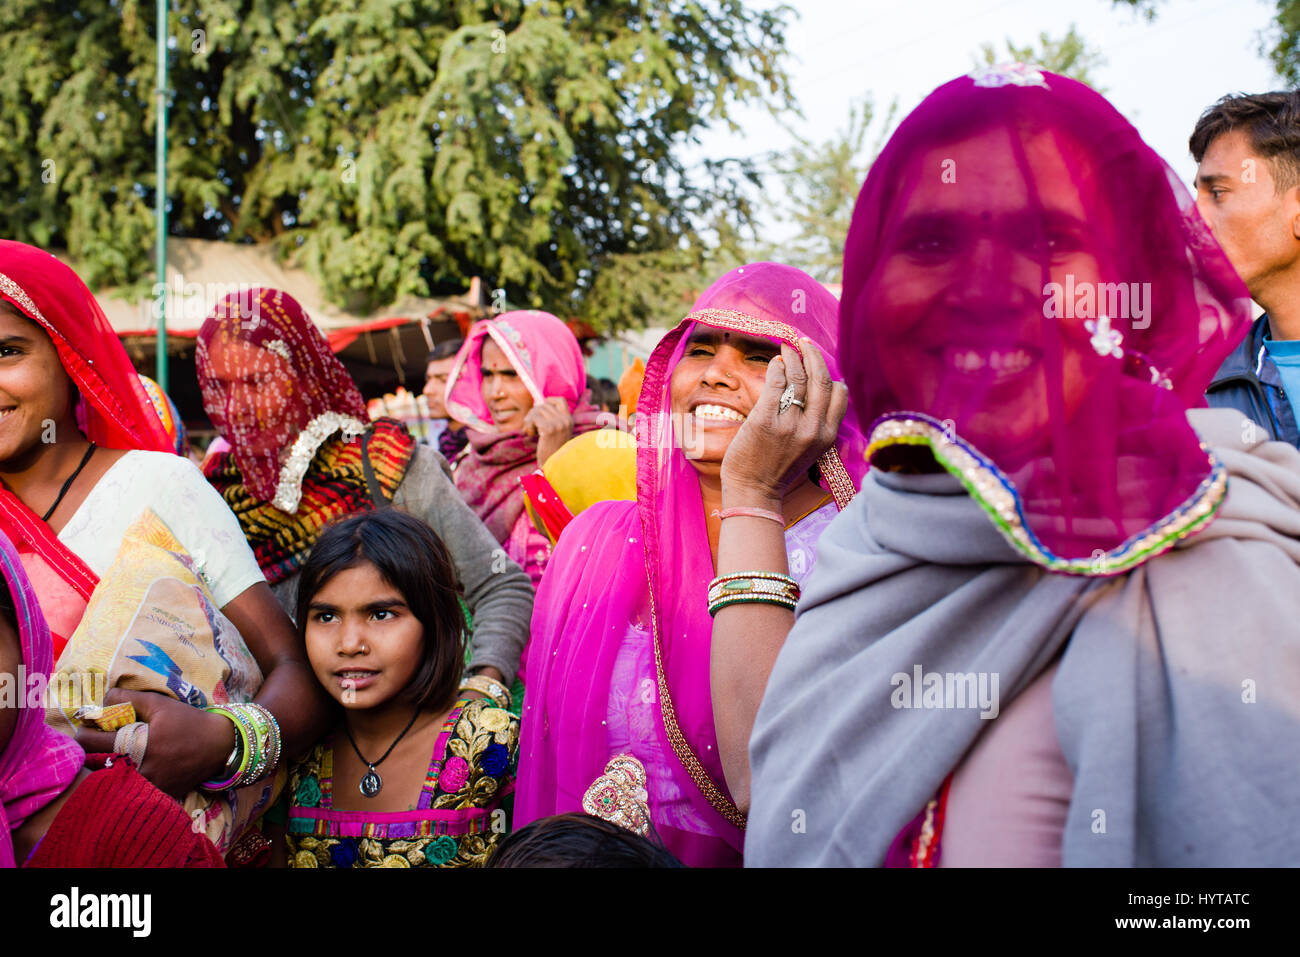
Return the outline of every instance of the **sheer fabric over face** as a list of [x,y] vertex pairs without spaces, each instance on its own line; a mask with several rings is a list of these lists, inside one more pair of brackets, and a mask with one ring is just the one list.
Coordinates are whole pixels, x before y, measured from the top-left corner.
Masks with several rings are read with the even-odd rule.
[[330,436],[341,431],[347,439],[361,434],[369,420],[363,399],[352,378],[297,301],[278,289],[257,288],[225,297],[204,323],[198,337],[196,360],[205,409],[217,430],[231,445],[231,451],[248,491],[259,501],[272,503],[284,512],[296,513],[301,496],[301,483],[318,448]]
[[1175,175],[1101,96],[1073,80],[1021,66],[984,69],[940,87],[904,121],[874,165],[857,203],[846,247],[840,338],[850,394],[864,422],[871,422],[871,462],[887,469],[906,463],[899,446],[929,445],[940,463],[959,476],[1015,546],[1045,567],[1080,574],[1112,574],[1131,567],[1209,521],[1224,496],[1225,476],[1186,423],[1185,410],[1200,405],[1209,378],[1250,325],[1247,294]]

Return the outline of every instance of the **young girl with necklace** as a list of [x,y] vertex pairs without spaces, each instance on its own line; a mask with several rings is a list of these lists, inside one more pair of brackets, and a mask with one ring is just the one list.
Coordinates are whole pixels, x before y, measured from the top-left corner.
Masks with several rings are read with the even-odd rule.
[[353,516],[325,530],[302,568],[296,618],[317,680],[343,709],[338,726],[291,772],[286,840],[289,867],[482,866],[507,830],[517,752],[518,720],[508,712],[508,691],[479,677],[463,681],[464,647],[459,589],[445,545],[425,523],[401,511],[386,509]]

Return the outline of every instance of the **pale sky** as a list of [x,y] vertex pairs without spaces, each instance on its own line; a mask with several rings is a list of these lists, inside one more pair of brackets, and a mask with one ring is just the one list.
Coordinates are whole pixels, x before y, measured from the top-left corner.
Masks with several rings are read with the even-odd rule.
[[[1059,39],[1073,22],[1080,36],[1106,59],[1092,74],[1111,102],[1134,124],[1144,138],[1189,184],[1195,170],[1186,142],[1200,112],[1226,92],[1261,92],[1284,87],[1260,49],[1262,33],[1270,28],[1275,2],[1263,0],[1162,0],[1154,23],[1105,0],[879,0],[787,0],[800,16],[787,33],[793,89],[806,119],[792,125],[813,142],[825,141],[847,125],[850,103],[870,93],[880,116],[896,96],[901,120],[935,87],[972,69],[979,45],[990,41],[1003,53],[1007,36],[1018,46],[1036,44],[1040,31]],[[743,133],[712,130],[702,137],[701,153],[713,156],[757,156],[791,147],[790,135],[758,109],[737,112]]]

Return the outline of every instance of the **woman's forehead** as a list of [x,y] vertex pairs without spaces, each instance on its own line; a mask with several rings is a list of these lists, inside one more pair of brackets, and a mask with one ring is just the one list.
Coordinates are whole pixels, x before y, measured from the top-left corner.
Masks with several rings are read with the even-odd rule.
[[743,351],[754,350],[774,352],[779,351],[779,343],[771,339],[747,336],[730,330],[722,329],[697,322],[688,338],[688,342],[714,345],[728,344]]
[[1095,170],[1086,155],[1052,130],[1016,131],[999,125],[965,139],[928,148],[913,168],[916,178],[905,209],[985,214],[1012,213],[1030,208],[1085,219],[1085,192]]

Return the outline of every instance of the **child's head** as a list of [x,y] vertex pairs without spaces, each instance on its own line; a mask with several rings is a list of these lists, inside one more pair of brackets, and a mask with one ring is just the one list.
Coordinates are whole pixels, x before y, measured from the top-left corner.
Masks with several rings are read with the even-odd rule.
[[397,701],[432,710],[452,705],[463,673],[464,653],[460,588],[446,547],[427,524],[397,509],[385,509],[352,516],[324,530],[300,572],[296,618],[316,677],[329,693],[348,709],[365,710]]
[[501,868],[678,868],[683,866],[663,845],[657,835],[645,837],[603,819],[579,813],[569,813],[539,819],[506,836],[488,861],[486,867]]

